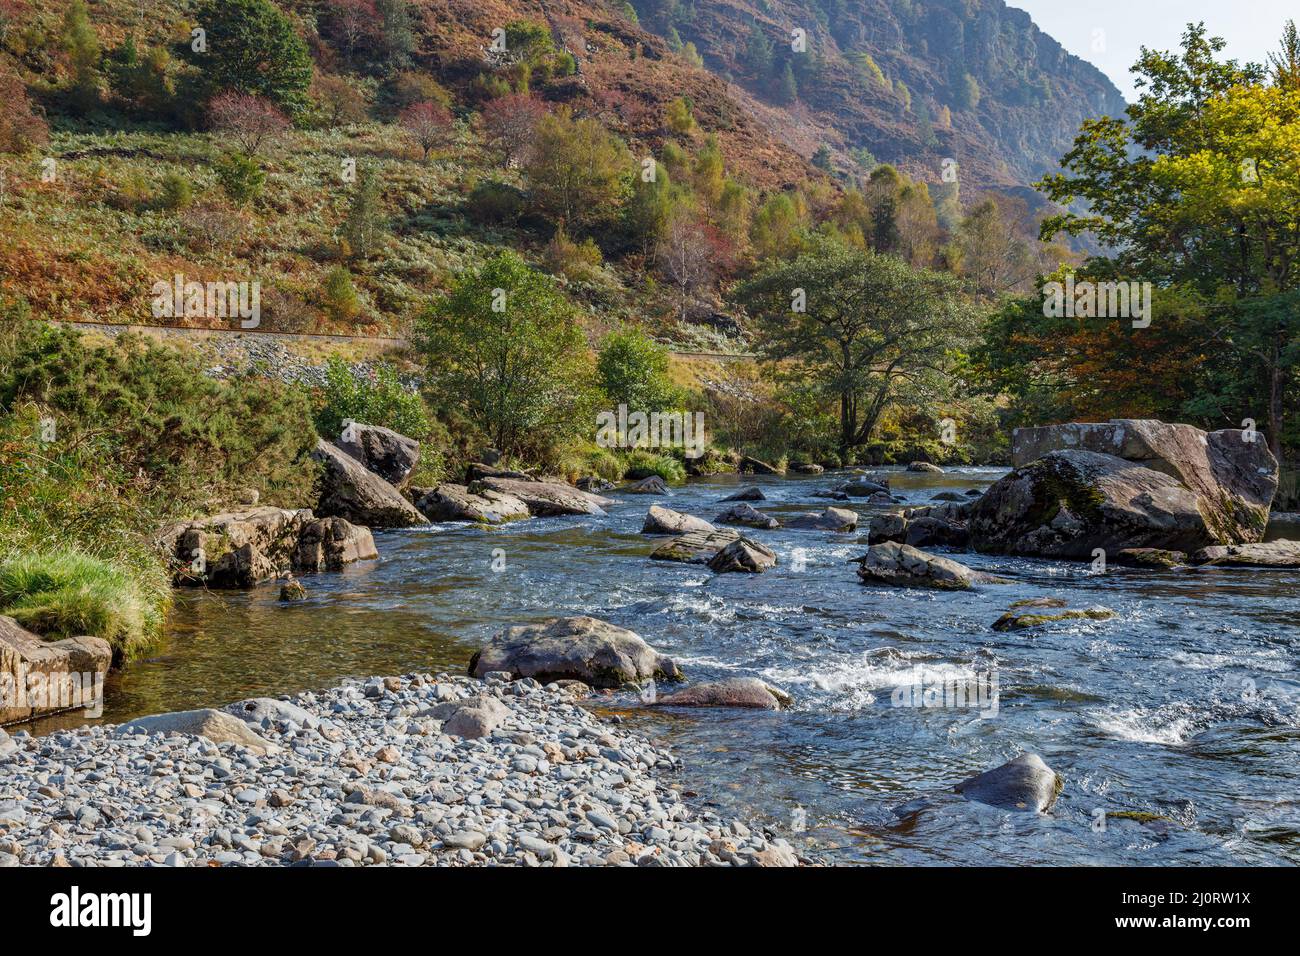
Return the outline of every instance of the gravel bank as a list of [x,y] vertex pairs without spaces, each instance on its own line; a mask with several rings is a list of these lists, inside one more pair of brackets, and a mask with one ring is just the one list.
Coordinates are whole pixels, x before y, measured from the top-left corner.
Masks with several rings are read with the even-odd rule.
[[[697,812],[658,777],[673,771],[678,761],[646,740],[586,712],[564,688],[535,682],[428,675],[353,681],[324,693],[299,695],[286,704],[265,702],[248,719],[248,726],[273,746],[267,752],[186,735],[148,735],[110,726],[87,727],[38,737],[0,735],[0,866],[26,864],[86,866],[157,865],[344,865],[468,866],[479,865],[794,865],[794,852],[784,840],[770,840],[740,823]],[[467,718],[457,701],[480,699]]]

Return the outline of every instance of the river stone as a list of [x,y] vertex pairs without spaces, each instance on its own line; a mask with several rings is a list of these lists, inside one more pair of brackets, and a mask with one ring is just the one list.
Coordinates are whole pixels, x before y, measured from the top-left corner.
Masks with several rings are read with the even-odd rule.
[[931,501],[938,502],[950,502],[965,503],[967,499],[966,495],[951,491],[943,491],[933,496]]
[[604,515],[605,509],[615,504],[613,500],[578,489],[561,482],[528,481],[513,478],[485,477],[470,484],[469,491],[479,495],[485,489],[512,496],[523,502],[533,516],[543,517],[565,515]]
[[759,511],[747,503],[739,502],[716,517],[713,522],[720,524],[740,525],[765,530],[770,530],[780,527],[779,521],[772,516]]
[[786,528],[802,530],[818,530],[845,533],[855,530],[859,520],[858,514],[848,509],[829,507],[820,513],[807,513],[796,516],[786,523]]
[[762,544],[742,536],[721,549],[708,563],[709,568],[718,573],[740,572],[745,573],[760,573],[776,566],[777,562],[776,554]]
[[385,427],[346,421],[342,436],[335,440],[334,445],[355,459],[368,469],[396,487],[402,487],[419,462],[420,442]]
[[797,473],[813,475],[822,474],[825,470],[824,466],[814,463],[801,463],[790,466],[791,470]]
[[865,478],[856,478],[840,486],[835,490],[850,497],[857,497],[868,498],[878,494],[889,494],[889,487]]
[[308,729],[314,729],[322,725],[322,721],[300,706],[271,698],[262,697],[247,699],[228,705],[225,710],[247,723],[258,726],[267,721],[272,725],[282,721],[291,722]]
[[311,456],[323,465],[319,499],[315,511],[318,516],[343,518],[353,523],[367,527],[405,527],[425,524],[428,520],[417,510],[389,483],[333,444],[320,440]]
[[940,547],[965,548],[969,540],[969,531],[965,524],[928,516],[918,518],[909,522],[906,528],[903,543],[917,548]]
[[222,513],[203,518],[172,522],[164,526],[155,537],[155,545],[169,563],[175,585],[193,585],[219,589],[246,588],[286,573],[293,568],[303,530],[314,518],[310,510],[258,507],[243,511]]
[[967,523],[974,510],[975,501],[964,501],[960,503],[944,502],[931,504],[903,510],[903,514],[909,521],[922,518],[934,518],[949,522],[963,524]]
[[693,707],[728,707],[775,710],[790,706],[794,702],[789,694],[753,677],[742,677],[693,685],[675,693],[657,698],[655,705]]
[[938,466],[928,462],[918,461],[913,461],[907,465],[907,471],[914,472],[940,474],[944,473],[944,469]]
[[1049,613],[1031,613],[1023,610],[1007,612],[993,624],[992,630],[1002,632],[1024,630],[1048,624],[1071,620],[1108,620],[1115,617],[1115,611],[1106,608],[1094,607],[1095,608],[1066,610]]
[[740,533],[727,529],[717,529],[706,531],[690,531],[674,538],[658,547],[650,556],[651,560],[671,561],[701,564],[707,564],[723,549],[740,538]]
[[886,542],[871,547],[866,555],[856,560],[860,565],[858,573],[863,584],[887,584],[907,587],[930,588],[945,590],[967,590],[978,584],[1005,583],[1002,579],[977,571],[950,559],[926,553],[913,547],[892,542]]
[[467,486],[456,484],[442,484],[435,488],[426,490],[415,498],[415,507],[431,521],[463,521],[487,524],[498,524],[530,517],[529,507],[516,496],[481,487],[479,494],[471,493]]
[[479,739],[491,733],[509,716],[509,709],[495,697],[484,695],[470,698],[454,703],[451,713],[444,718],[443,733],[468,739]]
[[642,534],[653,535],[679,535],[692,531],[709,532],[715,530],[713,525],[703,519],[675,511],[655,504],[649,509],[641,531]]
[[191,735],[203,737],[215,743],[234,743],[262,754],[274,752],[277,747],[251,730],[244,721],[230,714],[213,709],[202,709],[193,711],[173,712],[136,718],[119,726],[115,732],[118,737],[136,734]]
[[312,519],[304,525],[299,538],[294,560],[294,570],[315,572],[322,571],[336,571],[355,561],[377,559],[378,555],[372,534],[368,528],[358,527],[340,517]]
[[873,514],[869,519],[868,530],[868,544],[877,544],[885,541],[904,542],[908,526],[908,520],[900,513]]
[[1167,569],[1177,567],[1187,562],[1187,556],[1184,552],[1150,548],[1134,548],[1121,550],[1113,556],[1107,556],[1111,563],[1126,567]]
[[999,767],[972,777],[957,785],[956,791],[971,800],[1008,810],[1044,813],[1051,809],[1063,787],[1063,780],[1036,754],[1026,753]]
[[1275,568],[1300,568],[1300,542],[1287,540],[1276,540],[1272,542],[1203,548],[1192,556],[1192,561],[1198,564],[1233,566],[1264,569]]
[[[113,658],[112,647],[101,638],[90,636],[73,637],[49,642],[22,627],[12,617],[0,616],[0,723],[14,722],[68,709],[67,705],[75,702],[79,707],[91,707],[97,702],[93,699],[102,689],[102,682]],[[33,686],[29,679],[39,676],[48,690],[32,699],[25,691]],[[19,700],[18,689],[24,690]]]
[[670,493],[666,483],[660,475],[651,475],[635,483],[627,489],[628,494],[669,495]]
[[757,486],[751,486],[722,499],[721,502],[745,502],[766,500],[766,496],[762,490]]
[[565,679],[577,679],[596,687],[616,687],[628,682],[652,679],[680,680],[681,672],[671,659],[657,652],[633,632],[592,617],[580,616],[550,619],[538,624],[509,627],[473,656],[469,665],[470,676],[481,677],[490,671],[508,671],[516,678],[531,677],[543,683]]
[[1263,540],[1271,504],[1278,486],[1278,464],[1260,434],[1231,429],[1208,433],[1189,425],[1169,424],[1154,420],[1117,419],[1104,423],[1075,423],[1015,430],[1012,439],[1012,461],[1018,469],[1057,451],[1073,450],[1097,453],[1122,459],[1172,477],[1195,495],[1208,537],[1200,546],[1254,543]]
[[1139,547],[1189,552],[1216,542],[1201,512],[1197,495],[1170,475],[1112,456],[1088,451],[1058,451],[1017,469],[993,485],[976,503],[970,520],[971,544],[978,551],[1060,559],[1091,560],[1098,549],[1110,553]]

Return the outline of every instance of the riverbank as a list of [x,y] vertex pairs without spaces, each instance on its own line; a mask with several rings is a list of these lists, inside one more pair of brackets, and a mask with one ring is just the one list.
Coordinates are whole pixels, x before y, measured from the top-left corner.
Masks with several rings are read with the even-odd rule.
[[[149,735],[128,725],[83,727],[34,738],[21,733],[0,742],[0,865],[108,866],[400,865],[406,866],[795,865],[790,844],[689,806],[670,780],[680,762],[643,737],[588,713],[561,687],[531,681],[480,681],[458,676],[412,675],[347,682],[331,690],[229,709],[244,715],[245,743],[219,743],[189,735]],[[500,720],[484,737],[471,735]]]

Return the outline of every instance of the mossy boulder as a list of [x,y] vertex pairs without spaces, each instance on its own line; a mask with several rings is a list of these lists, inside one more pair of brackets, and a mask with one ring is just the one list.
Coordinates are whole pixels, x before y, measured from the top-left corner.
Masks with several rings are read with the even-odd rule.
[[1097,607],[1098,608],[1061,610],[1053,613],[1032,613],[1022,609],[1010,611],[1005,614],[994,623],[993,630],[1002,632],[1024,630],[1049,624],[1073,620],[1108,620],[1115,617],[1115,612],[1109,609]]

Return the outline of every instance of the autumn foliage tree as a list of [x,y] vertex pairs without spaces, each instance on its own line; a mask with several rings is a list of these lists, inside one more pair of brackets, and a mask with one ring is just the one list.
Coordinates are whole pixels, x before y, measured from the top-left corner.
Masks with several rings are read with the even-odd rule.
[[480,122],[486,142],[502,159],[504,165],[513,166],[524,162],[528,159],[536,138],[538,124],[547,111],[537,97],[524,93],[515,93],[496,98],[485,104],[480,115]]
[[451,113],[444,107],[436,103],[426,101],[413,104],[404,109],[399,115],[399,124],[412,137],[422,150],[423,158],[427,160],[432,151],[450,141],[454,127]]
[[288,120],[270,101],[258,96],[235,92],[227,92],[214,97],[209,106],[209,119],[214,132],[235,142],[244,154],[250,156],[255,155],[264,143],[291,127]]

